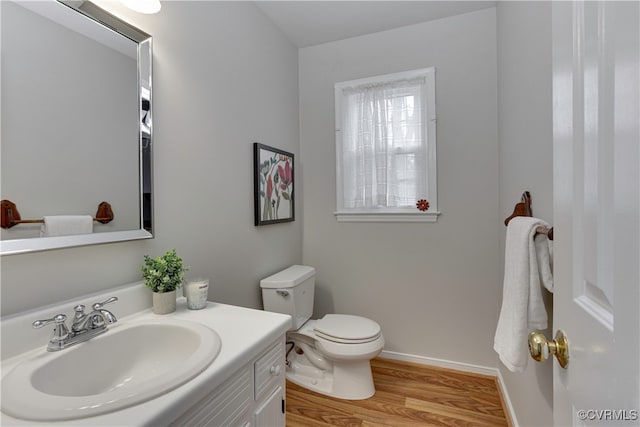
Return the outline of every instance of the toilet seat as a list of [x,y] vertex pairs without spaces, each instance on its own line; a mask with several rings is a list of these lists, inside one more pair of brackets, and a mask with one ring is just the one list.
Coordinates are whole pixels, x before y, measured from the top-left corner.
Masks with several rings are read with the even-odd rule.
[[359,344],[371,342],[377,340],[381,334],[381,329],[378,323],[370,319],[359,316],[340,314],[328,314],[321,319],[317,320],[312,331],[320,338],[337,343],[346,344]]
[[[380,333],[374,338],[362,343],[346,340],[346,342],[339,342],[335,341],[335,336],[331,341],[320,336],[316,330],[316,324],[321,320],[308,320],[299,330],[287,332],[287,339],[295,342],[299,340],[313,346],[324,356],[332,360],[349,361],[356,361],[369,360],[377,356],[383,348],[385,343],[382,333]],[[370,321],[378,326],[376,322]]]

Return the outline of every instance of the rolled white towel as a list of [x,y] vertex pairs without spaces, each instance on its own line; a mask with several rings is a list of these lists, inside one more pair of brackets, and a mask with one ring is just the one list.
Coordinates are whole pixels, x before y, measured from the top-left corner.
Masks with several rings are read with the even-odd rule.
[[61,236],[83,234],[89,234],[93,232],[93,217],[89,215],[59,215],[55,216],[44,216],[44,222],[41,227],[40,236],[45,237]]

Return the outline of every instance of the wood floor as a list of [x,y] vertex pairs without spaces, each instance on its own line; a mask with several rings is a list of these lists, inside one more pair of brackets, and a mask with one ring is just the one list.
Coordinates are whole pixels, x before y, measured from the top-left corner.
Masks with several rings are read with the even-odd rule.
[[405,427],[428,426],[457,426],[496,427],[509,425],[504,411],[500,394],[494,377],[378,358],[371,361],[376,394],[367,400],[353,401],[339,400],[310,391],[287,381],[286,422],[287,427],[323,427],[330,426],[351,427],[360,426],[367,427],[382,426]]

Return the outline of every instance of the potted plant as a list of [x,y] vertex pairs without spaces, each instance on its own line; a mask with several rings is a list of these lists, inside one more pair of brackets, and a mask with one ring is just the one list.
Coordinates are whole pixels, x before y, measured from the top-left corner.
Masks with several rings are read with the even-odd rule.
[[144,256],[144,264],[141,268],[145,281],[145,285],[153,291],[153,312],[157,314],[166,314],[175,311],[176,305],[176,289],[182,286],[184,274],[189,268],[184,266],[181,258],[176,253],[175,249],[167,251],[164,255],[152,258],[147,255]]

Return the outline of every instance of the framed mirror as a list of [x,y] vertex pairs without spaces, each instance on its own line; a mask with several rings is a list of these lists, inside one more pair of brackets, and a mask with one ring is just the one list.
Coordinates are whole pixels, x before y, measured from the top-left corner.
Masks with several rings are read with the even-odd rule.
[[[44,1],[0,1],[2,57],[1,66],[1,179],[2,219],[0,255],[9,255],[61,248],[149,238],[153,238],[152,184],[152,37],[108,13],[89,1],[48,0]],[[90,225],[75,232],[52,233],[46,228],[57,218],[65,222],[71,214],[71,222],[82,215]],[[102,209],[104,201],[111,207],[107,220]]]

